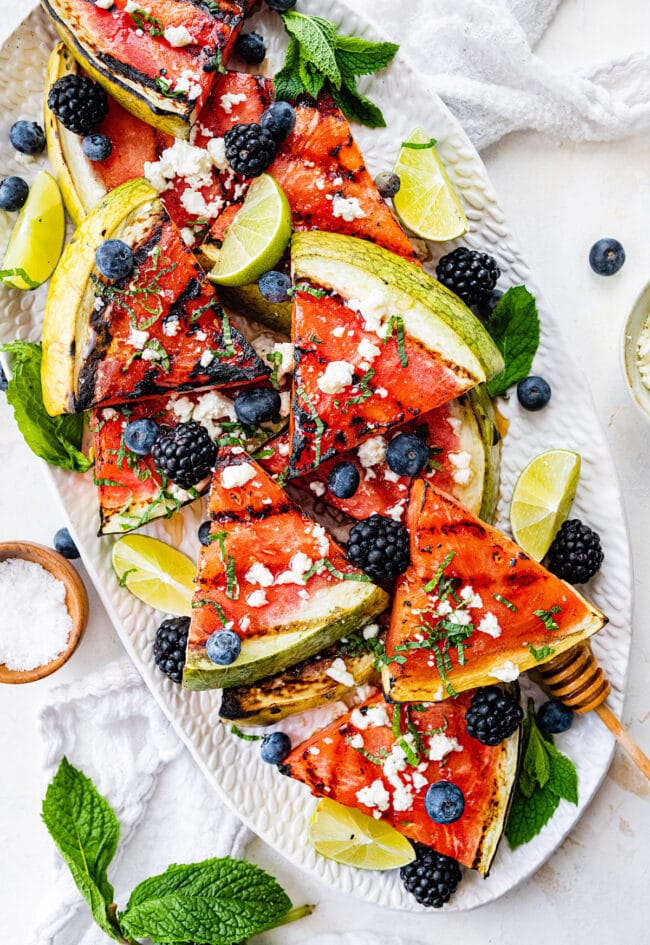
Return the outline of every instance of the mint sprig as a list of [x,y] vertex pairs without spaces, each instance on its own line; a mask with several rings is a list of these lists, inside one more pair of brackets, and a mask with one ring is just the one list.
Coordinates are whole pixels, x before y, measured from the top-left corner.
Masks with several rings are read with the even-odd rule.
[[522,761],[506,826],[506,836],[511,847],[515,848],[528,842],[541,831],[554,814],[562,798],[578,805],[578,778],[576,769],[572,762],[555,747],[552,736],[543,734],[536,723],[533,700],[529,700],[527,716],[523,723],[523,742]]
[[357,90],[357,78],[383,69],[391,62],[400,46],[392,43],[368,41],[357,37],[340,35],[333,23],[320,17],[290,11],[280,15],[290,39],[283,65],[274,78],[275,92],[277,99],[291,100],[306,92],[315,99],[323,89],[329,92],[348,119],[357,121],[369,127],[385,127],[385,121],[380,109]]
[[228,857],[209,859],[195,864],[174,864],[163,873],[141,882],[132,892],[125,910],[120,912],[113,900],[114,891],[106,873],[116,851],[120,825],[109,804],[97,791],[91,780],[71,765],[64,756],[54,778],[47,790],[42,809],[43,820],[99,926],[113,940],[130,945],[139,945],[136,937],[171,944],[198,941],[207,945],[228,945],[308,915],[312,910],[311,905],[292,909],[290,900],[274,878],[253,864]]
[[533,359],[539,345],[540,335],[540,326],[535,299],[524,285],[512,287],[505,292],[486,323],[486,327],[496,344],[503,357],[505,364],[504,370],[490,380],[487,385],[488,392],[492,397],[504,394],[511,386],[529,375]]

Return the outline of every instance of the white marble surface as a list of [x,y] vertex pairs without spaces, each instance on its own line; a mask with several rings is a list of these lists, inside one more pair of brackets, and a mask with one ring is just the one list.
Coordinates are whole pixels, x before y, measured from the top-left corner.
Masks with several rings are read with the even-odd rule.
[[[650,216],[650,137],[643,136],[617,144],[574,145],[518,134],[485,154],[487,166],[531,265],[565,327],[565,337],[590,378],[596,407],[614,452],[628,514],[635,565],[636,605],[630,679],[624,720],[640,743],[650,752],[650,644],[645,617],[650,605],[650,547],[646,538],[650,530],[650,428],[628,399],[620,371],[618,351],[622,323],[635,297],[650,276],[647,233]],[[625,758],[618,753],[602,788],[588,812],[558,852],[532,880],[494,904],[464,915],[407,916],[365,906],[308,881],[258,841],[252,844],[248,855],[277,874],[296,903],[310,901],[319,906],[311,919],[259,938],[260,945],[299,945],[319,931],[372,928],[387,933],[406,934],[425,945],[454,936],[466,945],[571,943],[577,945],[642,945],[650,940],[647,894],[650,866],[646,844],[650,831],[650,789]],[[77,679],[119,653],[120,644],[91,589],[92,619],[87,633],[72,661],[53,678],[23,687],[0,686],[0,737],[3,746],[0,785],[0,910],[3,942],[20,945],[27,940],[36,907],[33,899],[47,884],[52,861],[51,843],[39,818],[42,784],[36,716],[52,685]],[[650,44],[650,10],[646,0],[629,0],[615,7],[606,0],[566,0],[538,53],[566,69],[588,64]],[[49,543],[63,519],[35,460],[20,441],[3,397],[0,402],[0,540],[23,538]],[[628,262],[617,276],[607,281],[592,274],[585,260],[592,241],[607,234],[618,237],[626,247]],[[16,3],[0,0],[0,38],[7,35],[23,14]]]

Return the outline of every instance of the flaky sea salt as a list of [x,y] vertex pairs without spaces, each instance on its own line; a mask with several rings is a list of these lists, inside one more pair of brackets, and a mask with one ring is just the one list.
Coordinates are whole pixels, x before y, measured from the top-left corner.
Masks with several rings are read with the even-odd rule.
[[35,562],[14,558],[10,558],[0,563],[0,663],[4,663],[10,670],[29,670],[45,664],[59,656],[66,647],[72,626],[72,621],[65,602],[66,592],[64,584]]

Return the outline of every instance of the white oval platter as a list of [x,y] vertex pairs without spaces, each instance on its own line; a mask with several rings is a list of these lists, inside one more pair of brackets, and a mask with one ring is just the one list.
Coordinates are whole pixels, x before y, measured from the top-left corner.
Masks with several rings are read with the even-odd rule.
[[[544,332],[534,369],[550,379],[554,391],[550,407],[538,414],[525,414],[513,398],[500,406],[512,424],[504,445],[499,525],[507,530],[509,497],[518,472],[533,455],[552,446],[576,449],[583,458],[582,476],[573,512],[601,533],[606,564],[585,592],[609,615],[610,622],[592,644],[612,683],[611,708],[621,715],[630,645],[632,573],[624,513],[614,466],[596,417],[586,382],[567,352],[563,337],[517,247],[482,163],[460,126],[431,88],[427,79],[398,54],[390,69],[366,82],[368,92],[384,112],[388,128],[374,131],[355,126],[354,130],[372,174],[392,166],[399,144],[419,125],[437,139],[439,150],[466,209],[471,229],[462,242],[494,254],[502,270],[500,287],[525,283],[537,297]],[[152,638],[161,616],[119,587],[109,562],[113,538],[98,539],[96,498],[91,473],[83,476],[47,468],[87,567],[127,650],[159,704],[220,796],[267,842],[295,864],[335,888],[378,905],[412,911],[425,911],[404,891],[396,871],[381,874],[350,869],[316,855],[306,841],[306,826],[316,803],[306,789],[260,761],[255,747],[232,736],[218,718],[219,693],[185,693],[156,670],[151,654]],[[611,759],[614,741],[596,717],[581,716],[559,744],[578,766],[580,803],[577,808],[563,801],[553,819],[532,842],[513,851],[503,841],[488,879],[469,871],[445,912],[469,909],[496,899],[537,870],[568,833],[595,794]],[[43,12],[35,9],[0,50],[0,85],[4,98],[0,114],[0,164],[2,175],[19,174],[31,180],[43,161],[22,160],[9,145],[8,130],[15,119],[40,119],[44,70],[55,36]],[[0,288],[0,341],[39,339],[46,286],[31,294]],[[198,502],[170,522],[149,524],[143,531],[170,542],[195,557],[197,551],[196,530],[203,516]],[[300,0],[303,12],[326,15],[347,33],[374,39],[382,38],[370,24],[338,0]],[[286,42],[278,17],[266,11],[254,19],[267,40],[270,66],[278,68]],[[0,238],[7,239],[12,222],[9,214],[0,213]],[[434,261],[453,246],[446,244],[436,247]]]

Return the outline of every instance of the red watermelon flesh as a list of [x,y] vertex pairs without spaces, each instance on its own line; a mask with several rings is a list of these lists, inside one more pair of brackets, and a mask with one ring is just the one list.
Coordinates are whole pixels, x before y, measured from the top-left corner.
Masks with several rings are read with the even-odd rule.
[[[302,475],[317,468],[322,462],[347,451],[367,439],[397,427],[455,398],[475,385],[475,381],[456,366],[445,362],[426,350],[422,344],[408,335],[395,331],[382,341],[375,332],[366,330],[364,318],[340,297],[320,290],[318,298],[307,291],[296,291],[294,297],[292,327],[295,360],[293,405],[290,423],[291,451],[289,466],[291,477]],[[327,374],[334,363],[353,366],[352,380],[338,393],[325,392],[320,385],[325,383]],[[369,359],[366,350],[377,353]]]
[[518,675],[573,647],[605,625],[607,619],[572,587],[554,576],[496,529],[486,525],[448,495],[437,490],[431,483],[417,478],[411,488],[406,522],[411,538],[411,566],[397,581],[386,648],[390,661],[382,673],[385,691],[395,702],[435,701],[465,690],[501,681],[513,681]]
[[[389,823],[402,834],[487,875],[502,830],[517,767],[518,733],[494,748],[485,746],[467,734],[464,717],[471,700],[471,692],[437,705],[391,706],[375,698],[346,714],[293,750],[279,770],[306,784],[315,796],[325,797]],[[429,785],[441,781],[451,781],[460,788],[465,798],[464,813],[450,825],[436,824],[426,813],[424,798]]]

